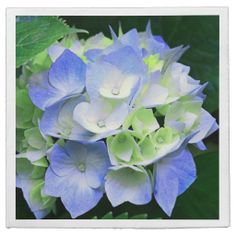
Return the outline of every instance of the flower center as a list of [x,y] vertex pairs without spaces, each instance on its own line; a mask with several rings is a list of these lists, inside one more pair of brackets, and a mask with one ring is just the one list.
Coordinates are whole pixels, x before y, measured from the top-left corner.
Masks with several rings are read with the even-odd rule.
[[160,144],[164,142],[164,139],[161,137],[157,137],[156,139],[157,143],[161,143]]
[[63,132],[64,135],[66,136],[70,135],[71,131],[70,129],[64,129]]
[[103,120],[99,120],[97,123],[97,125],[100,129],[101,128],[105,127],[105,122]]
[[120,93],[120,92],[119,88],[115,87],[114,87],[111,92],[113,95],[119,95]]
[[81,172],[85,172],[86,168],[85,164],[84,163],[80,163],[78,166],[79,171]]

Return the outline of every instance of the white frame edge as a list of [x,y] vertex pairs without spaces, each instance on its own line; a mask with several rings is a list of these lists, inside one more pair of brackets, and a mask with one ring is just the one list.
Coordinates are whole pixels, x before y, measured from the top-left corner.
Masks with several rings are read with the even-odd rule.
[[[230,223],[230,208],[229,175],[229,100],[228,47],[228,7],[193,7],[157,8],[152,8],[8,8],[6,11],[6,20],[7,24],[6,31],[7,40],[6,51],[6,57],[7,85],[6,92],[7,96],[6,127],[7,132],[6,137],[6,227],[50,228],[59,227],[60,228],[181,228],[214,227],[228,227]],[[219,219],[215,220],[154,220],[150,219],[146,220],[16,220],[16,209],[15,168],[15,114],[15,57],[16,53],[15,48],[15,17],[18,15],[99,15],[103,16],[108,15],[219,15],[220,35],[220,46],[219,50],[220,59],[219,63],[220,97],[220,114],[219,118],[220,134],[220,158],[219,162],[220,178],[219,182],[220,190],[220,194]]]

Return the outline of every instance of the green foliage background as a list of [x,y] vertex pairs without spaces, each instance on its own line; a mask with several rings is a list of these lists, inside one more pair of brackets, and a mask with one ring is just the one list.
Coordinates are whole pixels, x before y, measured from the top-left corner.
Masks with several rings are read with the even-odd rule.
[[[108,25],[111,25],[117,33],[119,22],[121,23],[123,31],[126,32],[130,29],[135,28],[139,31],[144,31],[148,20],[151,20],[153,33],[163,36],[164,40],[172,47],[183,44],[190,45],[190,48],[181,59],[182,63],[191,66],[190,74],[194,79],[201,80],[201,83],[208,81],[209,83],[205,91],[207,98],[204,103],[204,107],[218,120],[219,96],[219,16],[89,16],[73,17],[61,17],[68,25],[89,31],[88,35],[84,34],[79,36],[84,39],[102,31],[106,36],[110,36]],[[201,152],[194,148],[190,147],[196,162],[198,173],[198,177],[194,184],[183,194],[178,198],[171,219],[218,219],[219,215],[219,168],[218,131],[205,140],[208,150]],[[118,219],[126,219],[130,218],[143,219],[147,218],[154,219],[168,219],[167,215],[163,212],[153,199],[149,204],[141,206],[125,203],[120,206],[113,208],[105,196],[94,209],[78,218],[89,219],[93,218]],[[16,217],[19,219],[30,219],[34,218],[23,198],[21,190],[17,189],[16,204]],[[46,218],[57,218],[61,219],[70,218],[70,217],[58,198],[57,203],[57,215],[51,214]],[[54,41],[60,38],[68,31],[68,27],[60,25],[60,32],[57,32],[57,37],[48,40],[49,45]],[[22,61],[17,64],[18,66],[30,58],[27,54],[27,59],[17,59]],[[51,31],[52,35],[57,26],[55,25]],[[45,29],[39,28],[42,35]],[[25,50],[22,55],[25,56]]]

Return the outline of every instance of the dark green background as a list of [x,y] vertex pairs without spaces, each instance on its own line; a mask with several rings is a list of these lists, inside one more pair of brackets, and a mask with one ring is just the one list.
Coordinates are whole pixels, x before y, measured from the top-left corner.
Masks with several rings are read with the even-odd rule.
[[[153,34],[161,35],[171,48],[180,44],[190,45],[190,49],[185,54],[180,61],[185,64],[191,66],[190,74],[193,78],[201,81],[201,83],[208,81],[209,83],[205,91],[207,97],[204,103],[204,108],[208,110],[218,121],[219,93],[219,16],[133,16],[93,16],[73,17],[61,17],[71,26],[75,26],[89,31],[88,37],[84,34],[78,36],[82,38],[89,37],[102,31],[106,36],[110,37],[109,26],[110,24],[117,33],[120,21],[124,33],[133,28],[137,28],[138,31],[144,31],[148,20],[151,20]],[[196,161],[198,173],[198,178],[192,186],[183,194],[178,198],[171,219],[218,219],[219,215],[219,174],[218,159],[219,155],[218,144],[218,131],[206,139],[206,143],[208,147],[208,151],[200,152],[191,146],[190,148]],[[149,204],[141,206],[126,203],[113,209],[106,197],[104,196],[100,203],[93,210],[78,218],[91,218],[97,215],[99,219],[111,210],[115,216],[127,211],[131,217],[138,214],[147,213],[149,218],[157,218],[168,219],[167,215],[161,210],[154,200]],[[27,206],[22,196],[21,190],[17,189],[17,207],[16,214],[18,219],[25,219],[34,218]],[[69,213],[68,214],[58,198],[57,205],[57,216],[51,214],[46,218],[70,218]]]

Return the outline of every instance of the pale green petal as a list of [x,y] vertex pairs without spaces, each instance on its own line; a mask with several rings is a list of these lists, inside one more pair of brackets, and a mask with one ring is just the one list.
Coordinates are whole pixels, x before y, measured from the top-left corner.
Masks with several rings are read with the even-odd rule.
[[145,136],[158,129],[159,127],[159,125],[153,113],[152,109],[146,109],[142,108],[136,112],[134,116],[131,124],[134,131],[145,137]]
[[195,128],[196,128],[199,123],[202,101],[195,100],[185,101],[176,102],[170,106],[166,114],[165,119],[165,126],[169,126],[173,128],[176,128],[177,123],[181,124],[181,122],[184,126],[184,131],[186,134],[190,132]]
[[105,188],[106,193],[109,200],[113,206],[113,208],[125,202],[130,202],[137,205],[141,205],[150,202],[152,195],[152,188],[151,181],[148,174],[144,168],[140,168],[129,166],[125,166],[123,167],[118,167],[110,170],[106,177]]
[[131,136],[128,135],[124,133],[120,133],[122,134],[119,134],[114,137],[110,146],[110,149],[113,154],[114,155],[121,160],[126,162],[130,161],[131,157],[133,153],[134,145],[134,141]]
[[29,145],[34,148],[37,149],[42,150],[40,149],[45,149],[45,146],[46,142],[42,136],[38,128],[39,127],[33,127],[35,128],[27,129],[24,133],[25,137]]

